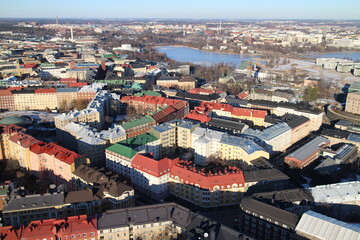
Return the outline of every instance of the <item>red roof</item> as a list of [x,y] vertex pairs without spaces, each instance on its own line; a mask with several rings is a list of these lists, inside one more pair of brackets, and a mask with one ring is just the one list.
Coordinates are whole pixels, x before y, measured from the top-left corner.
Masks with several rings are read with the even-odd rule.
[[196,169],[191,163],[187,162],[180,161],[179,163],[174,165],[171,167],[170,176],[173,179],[177,179],[174,177],[178,177],[180,181],[186,184],[195,185],[199,185],[199,187],[213,191],[215,186],[219,186],[219,190],[224,189],[228,189],[232,188],[235,183],[238,187],[244,187],[245,182],[243,172],[239,169],[235,167],[228,167],[224,172],[214,173],[205,173],[205,169]]
[[197,113],[193,110],[192,110],[184,117],[187,119],[189,119],[199,121],[203,123],[207,123],[212,119],[209,117],[205,114],[201,114]]
[[77,78],[62,78],[61,77],[60,82],[65,83],[73,82],[77,82]]
[[246,99],[249,94],[248,92],[242,92],[240,93],[236,96],[240,99]]
[[54,88],[50,88],[52,89],[37,89],[35,90],[35,94],[50,93],[56,93],[56,89]]
[[58,159],[70,165],[74,163],[75,159],[81,157],[80,155],[74,152],[60,146],[55,143],[41,143],[31,146],[30,150],[35,153],[39,155],[44,153],[53,156]]
[[75,82],[71,83],[66,84],[70,87],[80,87],[88,85],[88,83],[84,82]]
[[166,174],[170,172],[170,169],[171,165],[176,164],[179,160],[178,158],[173,160],[168,158],[164,158],[160,160],[156,160],[149,156],[148,156],[137,154],[133,159],[130,165],[134,168],[152,175],[156,177],[159,177]]
[[11,91],[16,90],[20,90],[24,88],[22,87],[10,87],[7,89]]
[[10,134],[24,131],[25,129],[14,124],[5,125],[1,125],[0,123],[0,127],[2,131],[1,134]]
[[33,68],[37,66],[37,64],[24,64],[24,66],[23,64],[24,68]]
[[50,220],[45,220],[33,221],[26,227],[22,229],[21,239],[35,239],[33,240],[38,239],[49,238],[56,239],[55,235],[56,231],[56,228],[54,228],[52,219],[48,219]]
[[20,231],[15,230],[12,226],[7,226],[3,227],[0,227],[0,239],[13,240],[18,240],[19,238],[18,234],[19,236]]
[[250,109],[244,108],[234,108],[234,110],[232,112],[233,115],[240,116],[250,117],[261,118],[265,118],[266,114],[267,116],[267,111],[263,110]]
[[0,96],[9,96],[13,95],[11,91],[8,89],[4,90],[0,90]]
[[191,89],[187,92],[194,94],[201,94],[208,95],[214,93],[223,93],[226,91],[217,91],[205,89],[199,88],[193,88],[195,89]]
[[38,140],[31,136],[21,132],[17,132],[19,133],[16,133],[9,138],[11,142],[20,143],[20,145],[26,148],[28,148],[35,144],[42,143],[42,142]]
[[[89,238],[93,237],[96,238],[97,234],[97,218],[90,219],[85,215],[81,215],[79,216],[75,216],[64,219],[52,219],[33,221],[26,227],[23,227],[22,230],[21,239],[26,239],[31,240],[47,238],[48,239],[57,239],[61,237],[63,239],[71,239],[75,238],[78,239]],[[82,236],[86,233],[86,237]]]

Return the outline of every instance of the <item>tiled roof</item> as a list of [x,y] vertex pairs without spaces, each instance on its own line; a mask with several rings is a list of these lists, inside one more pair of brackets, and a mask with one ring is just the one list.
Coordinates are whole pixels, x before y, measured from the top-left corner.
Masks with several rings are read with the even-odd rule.
[[132,161],[131,164],[132,167],[139,170],[143,172],[145,172],[154,176],[159,177],[166,174],[170,172],[170,167],[178,161],[178,159],[174,159],[164,158],[160,160],[156,160],[149,156],[148,156],[137,154]]

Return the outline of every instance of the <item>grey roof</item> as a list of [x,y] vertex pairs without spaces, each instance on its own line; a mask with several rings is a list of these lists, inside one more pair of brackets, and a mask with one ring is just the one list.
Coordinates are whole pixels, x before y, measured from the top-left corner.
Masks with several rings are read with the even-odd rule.
[[131,224],[136,225],[144,224],[167,221],[173,221],[174,224],[183,228],[185,228],[190,225],[192,216],[192,212],[189,210],[177,204],[173,203],[168,203],[164,204],[160,204],[138,207],[123,209],[111,210],[104,213],[98,220],[98,230],[107,229],[117,227],[122,227],[127,226]]
[[303,234],[308,238],[313,239],[326,239],[330,240],[353,239],[360,239],[360,227],[352,225],[324,215],[317,213],[313,211],[308,211],[303,214],[296,228],[296,232]]
[[229,134],[225,134],[222,136],[221,143],[227,144],[241,148],[249,154],[251,154],[257,151],[265,151],[264,149],[253,141],[243,138],[235,136],[227,135]]
[[249,182],[268,181],[273,181],[288,180],[289,178],[288,176],[277,169],[276,168],[272,168],[270,169],[263,169],[257,170],[245,171],[243,172],[245,180],[245,182]]
[[[186,230],[187,230],[187,239],[195,240],[196,239],[202,239],[225,240],[234,240],[245,239],[240,237],[244,235],[239,232],[235,230],[225,226],[217,222],[202,215],[198,214],[192,219],[192,221],[190,225]],[[204,233],[208,234],[208,238],[204,238]]]
[[42,195],[38,194],[32,195],[28,195],[24,197],[19,196],[15,196],[11,198],[5,207],[3,213],[10,212],[37,209],[45,208],[49,208],[58,206],[62,206],[64,203],[64,193],[60,192],[62,193],[52,193],[54,194],[47,193]]
[[247,135],[255,136],[266,142],[267,141],[269,141],[282,134],[286,132],[291,130],[291,129],[287,123],[281,122],[283,123],[278,123],[267,128],[262,131],[248,128],[244,132],[244,134],[249,134]]
[[312,140],[304,145],[300,147],[300,148],[285,157],[291,157],[296,159],[300,161],[304,161],[316,152],[317,152],[322,148],[324,144],[326,144],[330,142],[328,138],[318,136]]
[[297,215],[276,207],[270,205],[259,201],[250,197],[245,197],[241,202],[240,206],[243,212],[244,211],[249,211],[249,215],[254,213],[258,215],[259,217],[261,216],[268,221],[272,223],[278,222],[280,226],[284,225],[289,226],[287,227],[293,229],[297,226],[296,225],[299,220],[299,216]]
[[56,92],[78,92],[78,88],[58,88],[57,87]]
[[241,132],[245,126],[245,124],[240,122],[228,120],[217,118],[211,118],[211,119],[208,123],[209,126],[212,126],[222,128],[229,129]]
[[313,202],[314,200],[311,194],[308,190],[304,189],[296,188],[297,189],[292,189],[276,191],[260,193],[251,195],[255,198],[263,199],[271,201],[273,200],[278,201],[282,201],[290,203],[297,202],[306,201]]
[[171,125],[172,124],[165,122],[167,123],[163,123],[156,126],[152,127],[155,131],[160,132],[164,132],[175,128],[175,127]]
[[360,142],[360,134],[351,133],[351,135],[350,133],[347,139],[354,142]]

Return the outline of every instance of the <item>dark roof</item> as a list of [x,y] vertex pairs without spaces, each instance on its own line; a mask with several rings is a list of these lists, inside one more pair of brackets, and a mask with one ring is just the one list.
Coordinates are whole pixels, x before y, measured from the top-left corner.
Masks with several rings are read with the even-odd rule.
[[289,108],[303,112],[307,112],[315,114],[319,114],[322,112],[318,110],[313,108],[311,105],[305,102],[294,103],[286,102],[274,102],[266,100],[248,100],[249,104],[257,105],[275,108],[276,107],[280,107]]
[[[243,239],[243,234],[235,230],[225,226],[217,222],[202,215],[198,214],[192,219],[192,221],[190,225],[186,230],[187,230],[187,239],[192,240],[202,239],[225,240],[234,240]],[[208,234],[208,238],[204,238],[204,234]]]
[[228,129],[237,131],[241,132],[242,130],[245,126],[245,124],[240,122],[228,120],[217,118],[211,118],[211,119],[208,123],[209,126],[211,126],[215,127]]
[[189,226],[193,215],[191,211],[177,204],[173,203],[168,203],[164,204],[160,204],[137,207],[131,208],[112,210],[105,212],[98,220],[98,230],[104,229],[127,226],[131,224],[136,225],[152,223],[157,222],[172,221],[176,225],[182,228],[185,228]]
[[107,176],[103,173],[97,169],[95,168],[90,167],[86,165],[80,165],[78,168],[77,167],[73,173],[73,174],[87,182],[93,183],[102,184],[106,183],[108,180],[108,176]]
[[131,187],[123,183],[115,181],[116,180],[112,179],[107,183],[105,184],[103,192],[106,193],[107,193],[113,197],[118,197],[125,193],[125,192],[129,191],[133,191],[134,189]]
[[293,229],[297,226],[296,225],[300,218],[298,215],[289,212],[259,201],[250,197],[245,197],[241,202],[240,206],[243,212],[248,211],[250,215],[256,214],[260,217],[261,216],[269,222],[273,223],[273,225],[277,221],[279,226],[285,225]]
[[242,172],[244,173],[245,182],[249,182],[266,181],[271,181],[288,180],[289,178],[288,176],[277,169],[276,168],[273,168],[269,169],[263,169],[246,171]]
[[323,129],[321,133],[323,135],[330,137],[339,138],[343,138],[347,139],[350,134],[350,132],[336,129]]
[[310,121],[310,119],[304,116],[301,116],[288,113],[282,116],[281,115],[281,119],[289,125],[289,127],[294,128],[295,128],[309,121]]
[[85,202],[89,202],[97,200],[99,200],[93,193],[91,189],[87,189],[85,190],[77,191],[73,191],[69,192],[66,194],[64,202],[67,204],[68,203],[74,203]]
[[296,202],[307,201],[313,202],[314,200],[311,194],[308,190],[304,189],[296,188],[297,189],[293,189],[276,191],[269,192],[259,193],[252,195],[255,198],[259,200],[267,200],[271,201],[273,200],[278,201],[282,201],[290,203]]
[[208,101],[215,100],[220,98],[220,95],[216,93],[208,94],[210,95],[194,94],[186,92],[178,91],[176,95],[176,97],[178,97],[188,99],[192,99],[204,101]]
[[162,81],[175,80],[179,80],[179,78],[177,77],[167,76],[163,76],[161,77],[156,81]]

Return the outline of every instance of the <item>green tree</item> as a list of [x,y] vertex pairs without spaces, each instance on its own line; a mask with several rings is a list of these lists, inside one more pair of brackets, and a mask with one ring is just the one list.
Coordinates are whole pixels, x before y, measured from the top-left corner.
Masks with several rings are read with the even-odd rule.
[[318,87],[308,87],[305,92],[304,100],[308,102],[314,101],[314,100],[318,99],[319,90]]

